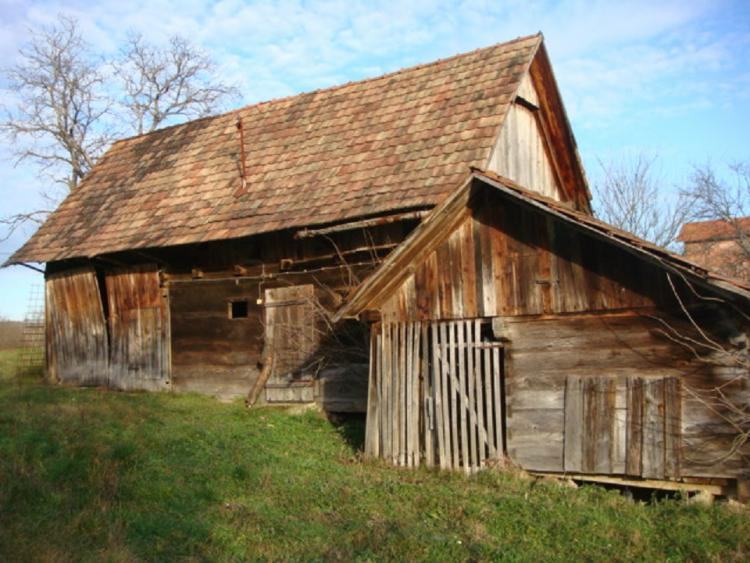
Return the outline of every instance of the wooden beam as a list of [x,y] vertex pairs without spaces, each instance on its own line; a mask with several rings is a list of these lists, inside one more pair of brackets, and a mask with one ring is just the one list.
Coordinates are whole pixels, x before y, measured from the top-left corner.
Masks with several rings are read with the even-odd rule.
[[298,239],[309,238],[327,235],[332,233],[389,224],[395,222],[411,220],[420,220],[425,216],[430,213],[430,210],[418,210],[410,212],[372,218],[340,224],[318,229],[310,229],[306,228],[296,232],[293,238]]
[[696,483],[649,479],[630,479],[623,477],[570,473],[557,473],[529,471],[529,474],[540,477],[546,477],[562,479],[569,479],[581,481],[631,487],[666,490],[673,491],[704,492],[714,495],[726,495],[730,492],[729,487],[716,484],[702,483]]
[[17,264],[43,274],[45,274],[45,270],[42,269],[35,266],[33,266],[24,262],[18,262]]
[[249,392],[245,402],[247,408],[251,408],[254,405],[265,386],[273,370],[274,358],[273,354],[269,354],[266,358],[262,369],[255,383]]

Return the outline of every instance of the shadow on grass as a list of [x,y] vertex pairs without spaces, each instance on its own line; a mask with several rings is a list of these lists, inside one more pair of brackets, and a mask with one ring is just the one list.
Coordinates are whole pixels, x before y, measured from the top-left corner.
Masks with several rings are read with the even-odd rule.
[[355,452],[363,452],[364,446],[366,415],[358,413],[328,413],[327,416],[329,420],[333,425],[337,432]]

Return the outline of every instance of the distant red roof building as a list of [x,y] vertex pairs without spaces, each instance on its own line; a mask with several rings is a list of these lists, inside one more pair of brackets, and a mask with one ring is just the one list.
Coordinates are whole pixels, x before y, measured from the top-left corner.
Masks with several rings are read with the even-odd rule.
[[736,223],[723,220],[717,220],[685,223],[677,239],[685,244],[685,257],[723,275],[740,279],[750,279],[750,244],[746,244],[747,249],[743,249],[738,239],[741,232],[750,235],[750,217],[737,218]]

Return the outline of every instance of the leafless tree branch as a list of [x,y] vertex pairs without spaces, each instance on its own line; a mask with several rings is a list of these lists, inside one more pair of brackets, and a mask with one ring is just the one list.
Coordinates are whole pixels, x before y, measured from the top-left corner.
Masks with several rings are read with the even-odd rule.
[[[131,131],[139,134],[149,132],[175,118],[202,117],[214,111],[221,102],[236,93],[236,89],[219,82],[215,76],[216,66],[209,57],[181,37],[173,37],[164,49],[149,45],[138,35],[131,36],[117,60],[111,63],[94,55],[82,36],[75,19],[61,15],[53,26],[30,32],[29,44],[20,51],[20,63],[4,71],[13,102],[2,108],[0,131],[14,149],[15,163],[32,162],[48,187],[42,193],[49,209],[39,209],[2,218],[0,224],[6,226],[5,239],[24,223],[40,224],[62,198],[77,187],[116,135]],[[60,194],[49,189],[48,178],[52,185],[63,186]]]
[[[689,395],[730,428],[734,436],[730,445],[718,454],[700,454],[703,448],[694,444],[692,449],[697,453],[688,457],[691,462],[706,466],[722,463],[738,455],[748,455],[744,448],[750,441],[750,406],[743,400],[744,394],[728,393],[728,387],[744,388],[750,375],[750,352],[748,348],[747,335],[743,333],[739,339],[726,345],[719,344],[716,338],[709,335],[708,327],[702,326],[691,312],[689,306],[678,290],[670,275],[666,273],[671,290],[679,305],[681,312],[689,322],[690,328],[677,328],[671,323],[662,318],[654,317],[664,328],[656,331],[671,341],[688,349],[697,360],[704,364],[714,366],[729,378],[722,382],[717,382],[709,387],[694,387],[685,383],[684,387]],[[733,313],[739,312],[734,305],[720,298],[712,298],[710,307],[718,307],[729,306]],[[683,277],[682,280],[691,294],[705,302],[705,297],[700,295],[689,281]],[[743,314],[741,318],[747,321],[747,316]]]
[[664,192],[654,171],[655,157],[641,154],[630,161],[599,163],[603,173],[602,181],[594,185],[594,198],[597,215],[607,222],[663,247],[673,247],[682,225],[690,216],[691,212],[688,200],[680,195],[670,198]]
[[29,45],[20,51],[21,62],[5,72],[10,91],[20,100],[13,111],[5,109],[5,117],[0,128],[10,138],[18,162],[29,160],[37,164],[43,172],[52,169],[56,172],[55,180],[65,185],[68,191],[74,190],[112,139],[102,124],[103,117],[109,112],[110,105],[103,93],[104,75],[78,30],[76,20],[61,15],[56,26],[32,33]]
[[215,79],[216,66],[212,60],[182,37],[176,36],[171,38],[167,47],[160,48],[147,44],[141,35],[130,36],[115,66],[125,95],[122,104],[130,117],[132,127],[138,135],[155,130],[171,118],[178,117],[194,118],[204,116],[214,112],[219,103],[228,97],[236,95],[236,89]]

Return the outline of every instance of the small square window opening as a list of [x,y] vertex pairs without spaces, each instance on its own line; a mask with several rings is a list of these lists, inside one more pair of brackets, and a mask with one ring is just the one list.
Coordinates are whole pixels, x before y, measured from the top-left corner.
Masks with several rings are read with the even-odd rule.
[[248,318],[248,313],[249,309],[247,300],[240,300],[236,301],[231,301],[229,304],[229,319],[239,319]]

